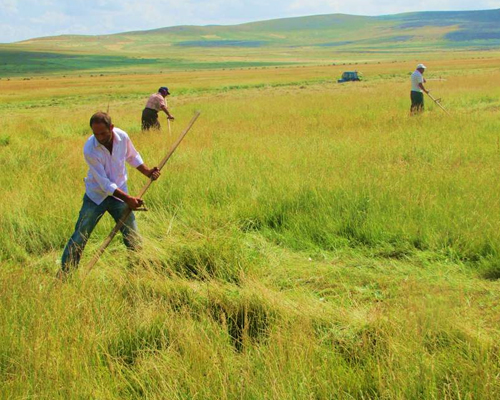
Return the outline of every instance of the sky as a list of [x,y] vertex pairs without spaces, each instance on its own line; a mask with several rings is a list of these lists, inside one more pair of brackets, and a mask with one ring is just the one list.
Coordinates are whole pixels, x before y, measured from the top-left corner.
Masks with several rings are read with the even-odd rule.
[[82,34],[89,35],[108,34],[136,30],[145,30],[178,25],[188,25],[233,24],[279,18],[323,14],[339,13],[361,15],[381,15],[415,11],[456,10],[472,10],[500,8],[500,0],[154,0],[0,0],[0,43],[8,43],[37,37],[67,34]]

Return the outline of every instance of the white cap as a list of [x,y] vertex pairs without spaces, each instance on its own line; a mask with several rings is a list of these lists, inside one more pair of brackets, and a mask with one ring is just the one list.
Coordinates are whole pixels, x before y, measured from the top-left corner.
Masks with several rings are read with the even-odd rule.
[[426,66],[423,64],[418,64],[416,69],[426,69]]

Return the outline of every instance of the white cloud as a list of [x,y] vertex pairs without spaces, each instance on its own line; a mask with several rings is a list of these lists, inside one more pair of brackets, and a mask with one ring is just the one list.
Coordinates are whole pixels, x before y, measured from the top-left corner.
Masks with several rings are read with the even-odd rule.
[[[337,12],[342,6],[343,2],[335,0],[296,0],[291,3],[288,9],[292,10],[303,11],[309,12],[313,10],[323,11],[328,10],[328,12]],[[349,3],[352,4],[352,1]]]
[[18,0],[0,0],[0,10],[8,14],[13,14],[18,12],[17,4]]
[[275,0],[271,2],[266,0],[72,0],[0,0],[0,42],[28,39],[32,37],[54,35],[62,33],[85,34],[103,34],[137,30],[155,29],[168,26],[185,25],[231,24],[286,17],[319,14],[339,13],[363,15],[379,15],[413,11],[483,9],[500,8],[500,0],[351,0],[347,2],[343,0]]
[[39,36],[43,33],[29,27],[21,26],[15,26],[8,24],[0,24],[1,40],[7,42],[11,42],[20,40],[20,38],[25,39]]
[[34,24],[38,24],[53,25],[57,20],[57,24],[67,24],[71,23],[73,19],[63,13],[59,12],[49,11],[41,15],[36,17],[32,17],[28,18],[28,21]]
[[500,0],[488,0],[490,1],[486,1],[486,4],[487,8],[493,9],[500,8]]

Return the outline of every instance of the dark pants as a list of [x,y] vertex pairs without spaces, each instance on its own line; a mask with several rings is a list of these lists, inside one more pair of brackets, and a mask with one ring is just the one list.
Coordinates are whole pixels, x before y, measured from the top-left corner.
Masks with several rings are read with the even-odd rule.
[[158,120],[158,112],[155,110],[149,108],[145,108],[142,113],[142,129],[144,130],[148,130],[152,128],[156,129],[160,129],[161,128],[160,124]]
[[424,110],[424,93],[422,92],[411,91],[411,110],[410,108],[411,113],[418,113]]
[[[77,266],[79,262],[84,248],[93,230],[107,210],[117,223],[127,209],[127,205],[113,197],[109,196],[99,205],[95,204],[85,193],[78,220],[75,226],[75,230],[68,242],[64,250],[61,262],[61,268],[64,273],[69,272],[70,269]],[[131,214],[121,229],[124,243],[129,249],[134,250],[138,248],[140,243],[140,239],[137,231],[137,227],[134,214]]]

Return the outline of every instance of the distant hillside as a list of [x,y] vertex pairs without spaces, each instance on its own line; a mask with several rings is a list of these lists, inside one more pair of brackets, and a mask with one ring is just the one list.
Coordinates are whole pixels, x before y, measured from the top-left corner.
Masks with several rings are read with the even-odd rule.
[[52,47],[56,45],[62,48],[88,47],[100,44],[113,51],[130,51],[134,49],[145,51],[159,42],[184,47],[222,47],[305,46],[322,46],[336,44],[343,46],[377,47],[384,43],[421,42],[428,38],[440,46],[500,46],[500,9],[496,10],[449,12],[425,12],[373,17],[354,16],[339,14],[280,19],[229,26],[181,26],[104,36],[64,36],[43,38],[20,42],[24,45],[34,45]]
[[[372,17],[337,14],[280,19],[229,26],[182,26],[101,36],[89,36],[69,35],[34,39],[0,47],[2,72],[44,73],[44,71],[83,70],[98,68],[149,68],[159,66],[170,69],[229,67],[323,62],[341,57],[345,54],[403,54],[457,50],[481,50],[500,49],[500,9],[496,10],[439,12],[424,12]],[[57,53],[57,57],[46,54]]]

